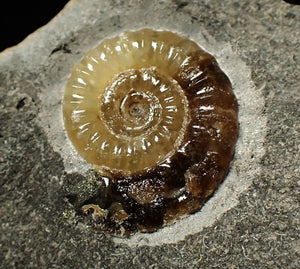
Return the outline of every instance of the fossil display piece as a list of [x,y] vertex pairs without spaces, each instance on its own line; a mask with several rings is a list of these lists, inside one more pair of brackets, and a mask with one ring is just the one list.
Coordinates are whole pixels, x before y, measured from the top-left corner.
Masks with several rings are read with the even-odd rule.
[[116,37],[107,39],[94,49],[88,52],[75,67],[67,84],[64,98],[63,111],[65,126],[69,137],[77,151],[87,162],[92,164],[99,175],[99,180],[106,182],[106,187],[96,195],[105,197],[101,200],[94,197],[81,203],[79,209],[84,213],[92,212],[95,217],[95,226],[99,231],[125,235],[138,231],[147,232],[154,231],[200,209],[203,204],[213,193],[228,172],[238,134],[237,103],[229,80],[219,67],[213,56],[204,51],[194,42],[187,38],[171,32],[143,29],[133,32],[126,32]]

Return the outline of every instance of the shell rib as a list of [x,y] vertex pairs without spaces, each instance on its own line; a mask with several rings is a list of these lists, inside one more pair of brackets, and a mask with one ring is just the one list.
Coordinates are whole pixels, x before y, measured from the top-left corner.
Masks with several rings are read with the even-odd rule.
[[[185,37],[169,32],[144,29],[134,32],[126,32],[119,36],[105,40],[97,47],[87,53],[74,69],[67,84],[64,99],[63,111],[66,130],[74,146],[82,157],[94,166],[99,175],[109,179],[109,186],[105,192],[106,201],[95,206],[107,211],[104,217],[98,219],[97,224],[100,230],[127,234],[138,230],[150,232],[183,216],[197,211],[208,197],[213,193],[228,171],[238,133],[237,104],[229,79],[221,70],[213,56],[205,52],[195,43]],[[80,205],[87,208],[84,202]]]

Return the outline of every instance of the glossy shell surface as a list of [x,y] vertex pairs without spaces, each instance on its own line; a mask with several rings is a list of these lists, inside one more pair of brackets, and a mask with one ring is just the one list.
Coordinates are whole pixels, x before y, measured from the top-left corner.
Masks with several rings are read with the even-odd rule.
[[95,219],[95,227],[102,232],[110,232],[121,235],[127,235],[137,231],[150,232],[198,210],[213,193],[228,172],[238,134],[237,103],[229,80],[219,67],[214,57],[204,51],[194,42],[185,37],[171,32],[143,29],[135,32],[126,32],[117,37],[106,39],[96,48],[88,52],[75,67],[66,86],[63,108],[65,126],[69,137],[79,154],[96,169],[100,180],[106,181],[106,187],[96,194],[104,199],[94,196],[78,204],[78,210],[85,213],[93,212]]

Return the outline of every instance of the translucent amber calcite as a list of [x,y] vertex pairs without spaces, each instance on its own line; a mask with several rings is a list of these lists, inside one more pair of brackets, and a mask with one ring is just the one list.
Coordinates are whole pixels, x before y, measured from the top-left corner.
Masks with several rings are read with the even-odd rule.
[[91,204],[95,197],[82,202],[80,206],[86,214],[90,211],[103,213],[97,215],[95,223],[99,231],[106,231],[124,235],[139,231],[152,231],[177,219],[198,210],[209,196],[213,193],[228,171],[238,133],[237,102],[228,79],[219,67],[214,57],[204,51],[195,43],[185,37],[169,32],[145,29],[134,32],[126,32],[119,36],[105,40],[96,48],[88,52],[75,67],[67,84],[64,99],[63,110],[65,126],[69,137],[77,151],[87,162],[91,163],[99,174],[99,180],[104,179],[108,187],[98,194],[107,198],[99,204]]

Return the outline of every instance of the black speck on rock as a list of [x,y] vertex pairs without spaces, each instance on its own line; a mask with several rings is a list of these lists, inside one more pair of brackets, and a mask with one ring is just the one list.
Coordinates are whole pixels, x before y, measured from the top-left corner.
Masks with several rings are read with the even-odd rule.
[[26,98],[25,96],[24,98],[20,99],[17,104],[16,107],[17,111],[18,110],[24,107]]

